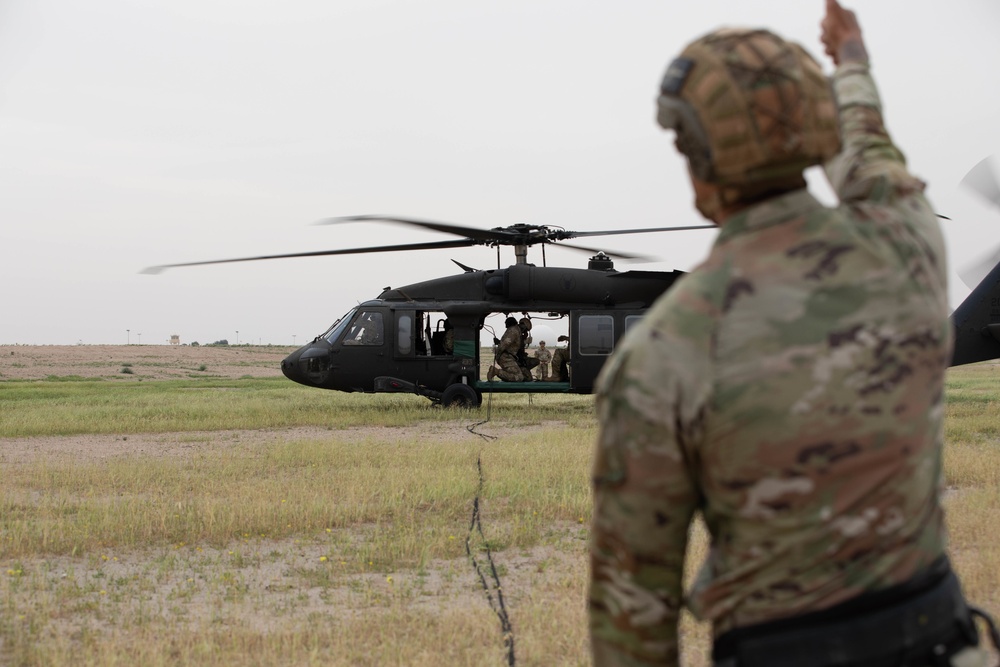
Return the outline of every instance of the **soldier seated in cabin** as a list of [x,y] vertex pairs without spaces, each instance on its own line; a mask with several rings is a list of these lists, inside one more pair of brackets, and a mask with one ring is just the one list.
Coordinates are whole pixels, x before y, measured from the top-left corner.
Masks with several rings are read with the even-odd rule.
[[569,382],[570,378],[570,356],[569,337],[565,335],[558,336],[557,342],[567,342],[567,347],[557,347],[552,353],[551,361],[552,371],[552,375],[548,377],[548,381]]

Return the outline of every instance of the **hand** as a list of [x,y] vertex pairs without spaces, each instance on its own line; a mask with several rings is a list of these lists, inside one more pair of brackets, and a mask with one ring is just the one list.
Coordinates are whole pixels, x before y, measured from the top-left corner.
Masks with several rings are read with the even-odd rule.
[[857,61],[862,62],[867,60],[867,53],[865,49],[860,26],[857,20],[855,13],[842,7],[837,0],[826,0],[826,14],[821,23],[821,40],[824,45],[826,54],[832,58],[835,65],[839,65],[844,61]]

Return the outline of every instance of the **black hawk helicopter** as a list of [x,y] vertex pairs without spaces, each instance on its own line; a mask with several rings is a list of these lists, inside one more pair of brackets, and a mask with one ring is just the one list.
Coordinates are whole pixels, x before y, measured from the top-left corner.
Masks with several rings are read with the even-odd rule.
[[[308,386],[351,392],[403,392],[419,394],[445,406],[480,406],[483,392],[591,393],[597,375],[621,336],[683,272],[677,271],[615,271],[612,259],[647,260],[652,258],[563,243],[573,238],[714,228],[714,225],[575,232],[556,227],[521,223],[487,230],[418,219],[370,215],[326,219],[316,223],[377,222],[414,226],[461,237],[453,240],[205,261],[149,267],[144,273],[157,273],[168,268],[295,257],[307,257],[482,246],[497,247],[498,263],[501,246],[513,246],[516,262],[506,268],[477,270],[455,261],[463,273],[384,290],[377,298],[363,302],[338,319],[329,329],[287,357],[281,364],[287,378]],[[554,319],[568,319],[571,371],[550,381],[520,382],[487,381],[480,377],[480,333],[488,316],[523,312],[544,313]],[[591,254],[587,269],[545,266],[544,246],[554,244]],[[527,263],[528,247],[541,245],[544,266]]]
[[[394,288],[386,287],[380,295],[351,309],[323,333],[282,360],[282,371],[289,379],[307,386],[350,392],[414,392],[444,406],[479,407],[484,391],[510,393],[592,393],[596,377],[620,338],[681,275],[681,271],[615,271],[612,258],[636,260],[652,258],[563,243],[571,238],[716,228],[712,225],[576,232],[552,226],[521,224],[485,230],[446,223],[390,216],[362,215],[323,220],[318,223],[375,222],[414,226],[461,237],[453,240],[204,261],[149,267],[144,273],[157,273],[168,268],[273,259],[466,247],[484,245],[497,248],[499,266],[500,246],[513,246],[516,262],[506,268],[477,270],[455,261],[463,273]],[[547,313],[551,318],[568,319],[570,373],[556,376],[554,381],[513,382],[489,381],[481,377],[480,333],[488,316],[524,312]],[[1000,260],[951,317],[957,330],[953,366],[1000,357]],[[555,243],[593,255],[586,269],[545,266],[544,246]],[[527,263],[527,250],[532,245],[542,246],[543,266]]]

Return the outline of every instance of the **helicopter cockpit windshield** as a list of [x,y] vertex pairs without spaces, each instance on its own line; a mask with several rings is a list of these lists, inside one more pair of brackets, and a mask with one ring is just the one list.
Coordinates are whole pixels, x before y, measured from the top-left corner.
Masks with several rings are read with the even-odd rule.
[[339,319],[324,333],[319,337],[332,344],[339,338],[348,325],[352,320],[358,308],[354,308],[345,315]]

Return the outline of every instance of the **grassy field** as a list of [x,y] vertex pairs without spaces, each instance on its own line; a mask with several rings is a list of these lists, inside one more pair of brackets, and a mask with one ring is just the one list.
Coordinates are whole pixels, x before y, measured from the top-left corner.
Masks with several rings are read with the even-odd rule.
[[[320,665],[501,665],[508,660],[502,623],[508,618],[518,665],[589,665],[584,609],[591,444],[595,430],[591,397],[502,395],[478,412],[444,411],[417,397],[347,395],[306,389],[281,379],[245,377],[123,383],[100,380],[0,382],[0,664],[25,665]],[[947,505],[954,560],[971,598],[994,613],[1000,612],[998,543],[989,529],[1000,508],[1000,373],[994,365],[952,370],[949,380],[946,463]],[[688,618],[684,622],[688,665],[708,665],[708,629]],[[705,538],[697,529],[694,562],[704,550]],[[482,529],[472,523],[477,498]]]

